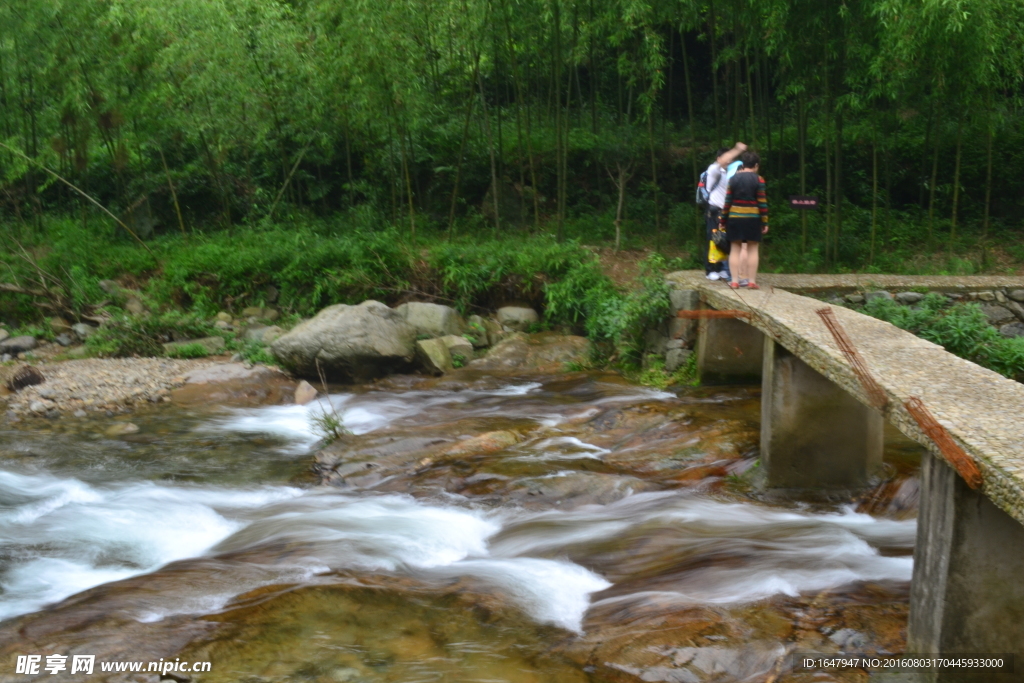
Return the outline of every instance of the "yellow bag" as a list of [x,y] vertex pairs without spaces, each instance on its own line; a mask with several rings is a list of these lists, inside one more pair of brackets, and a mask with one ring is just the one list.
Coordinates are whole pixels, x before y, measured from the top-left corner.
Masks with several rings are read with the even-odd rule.
[[713,241],[709,241],[709,246],[708,259],[709,263],[719,263],[728,260],[728,255],[721,251]]

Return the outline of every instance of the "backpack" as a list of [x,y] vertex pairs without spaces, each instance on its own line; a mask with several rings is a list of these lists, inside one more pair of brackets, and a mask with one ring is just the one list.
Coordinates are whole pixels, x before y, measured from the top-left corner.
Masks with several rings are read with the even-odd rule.
[[700,176],[696,191],[695,202],[698,208],[705,209],[709,207],[710,191],[707,186],[707,169]]

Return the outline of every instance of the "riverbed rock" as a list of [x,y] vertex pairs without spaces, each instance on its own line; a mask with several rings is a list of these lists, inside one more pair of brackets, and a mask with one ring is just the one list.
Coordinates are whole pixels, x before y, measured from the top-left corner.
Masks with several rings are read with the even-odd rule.
[[448,335],[440,338],[440,341],[447,347],[454,364],[457,356],[462,358],[462,364],[467,363],[473,359],[473,354],[474,346],[470,341],[461,336],[453,335]]
[[135,433],[139,431],[139,427],[133,423],[129,422],[121,422],[108,427],[104,432],[105,435],[109,437],[116,437]]
[[421,302],[411,302],[399,305],[395,310],[411,325],[416,329],[417,334],[424,334],[433,337],[440,337],[448,335],[460,335],[465,329],[465,324],[456,310],[448,306],[438,304]]
[[91,325],[84,323],[78,323],[72,326],[72,330],[80,339],[84,340],[88,338],[93,334],[94,334],[97,328]]
[[175,404],[186,405],[218,404],[236,406],[274,405],[293,402],[296,392],[296,382],[277,369],[261,365],[251,366],[239,362],[207,365],[188,372],[184,377],[184,385],[170,392],[170,398]]
[[981,309],[990,324],[998,327],[1002,325],[1007,324],[1016,320],[1016,316],[1009,310],[1005,307],[997,304],[982,304]]
[[845,295],[844,299],[849,303],[854,304],[863,304],[866,300],[864,295],[859,293],[850,293],[852,294]]
[[1018,322],[1014,322],[1000,326],[999,331],[1001,336],[1008,338],[1024,337],[1024,323]]
[[69,333],[61,333],[55,337],[56,343],[63,347],[68,347],[72,345],[76,342],[75,336]]
[[899,304],[910,305],[916,303],[922,300],[924,295],[918,292],[907,291],[905,292],[900,292],[895,295],[895,299]]
[[321,310],[313,319],[300,324],[272,344],[271,349],[276,358],[287,368],[301,376],[317,378],[318,374],[317,364],[327,378],[359,381],[409,369],[415,355],[416,328],[409,324],[401,314],[380,302],[370,300],[354,306],[342,304],[334,305]]
[[215,354],[225,349],[226,343],[223,337],[214,336],[203,338],[173,342],[169,342],[162,345],[164,349],[165,354],[169,354],[176,350],[189,345],[198,344],[202,346],[209,354]]
[[566,364],[574,362],[583,362],[589,357],[591,350],[591,343],[583,337],[546,332],[532,335],[516,333],[501,342],[489,351],[485,357],[471,362],[468,367],[478,371],[514,371],[557,372],[564,371]]
[[454,369],[452,358],[447,346],[442,339],[429,339],[416,341],[416,357],[421,367],[428,373],[438,375],[444,374]]
[[303,379],[296,388],[294,395],[295,404],[300,405],[305,405],[313,401],[319,392],[308,382]]
[[19,336],[17,337],[12,337],[0,342],[0,354],[10,354],[14,356],[18,354],[33,350],[38,346],[37,340],[31,336]]
[[877,299],[884,299],[893,300],[894,296],[888,291],[879,290],[879,291],[866,292],[864,295],[865,302],[871,301]]
[[520,306],[505,306],[498,309],[497,314],[497,321],[501,324],[518,331],[526,331],[529,326],[539,321],[539,314],[532,308]]
[[477,315],[471,315],[468,320],[468,324],[467,333],[473,338],[471,342],[475,348],[484,348],[491,345],[491,333],[492,327],[495,333],[500,333],[502,327],[494,321],[489,320]]

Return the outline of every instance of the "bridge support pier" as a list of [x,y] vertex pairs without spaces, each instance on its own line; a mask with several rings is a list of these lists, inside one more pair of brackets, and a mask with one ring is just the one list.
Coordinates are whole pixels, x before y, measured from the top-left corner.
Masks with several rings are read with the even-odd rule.
[[882,462],[884,420],[880,413],[858,402],[844,389],[822,375],[770,338],[764,338],[761,427],[761,461],[766,473],[766,483],[769,488],[800,489],[853,489],[865,487]]
[[763,352],[766,336],[759,330],[743,320],[730,318],[701,319],[698,328],[697,355],[698,376],[701,384],[710,385],[758,384],[761,380]]
[[977,672],[976,677],[968,676],[962,669],[935,672],[925,679],[937,683],[972,681],[997,683],[1022,680],[1024,665],[1024,540],[1024,527],[990,501],[982,492],[970,489],[951,467],[933,455],[926,454],[922,462],[922,484],[914,562],[908,630],[908,652],[927,654],[983,654],[1016,653],[1015,673]]

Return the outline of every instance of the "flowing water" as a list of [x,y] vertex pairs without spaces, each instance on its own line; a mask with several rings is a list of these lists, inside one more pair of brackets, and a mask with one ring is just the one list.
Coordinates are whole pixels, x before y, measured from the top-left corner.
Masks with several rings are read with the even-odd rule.
[[[96,654],[98,660],[210,660],[213,671],[192,677],[202,681],[601,681],[864,680],[854,673],[817,678],[788,671],[787,652],[897,651],[903,647],[916,512],[916,447],[894,437],[887,450],[887,480],[857,501],[768,500],[756,489],[759,394],[743,388],[659,391],[629,385],[616,375],[596,372],[551,376],[483,377],[465,371],[441,380],[402,378],[340,392],[317,404],[200,411],[171,407],[131,416],[139,432],[107,438],[110,421],[64,419],[0,433],[0,638],[0,663],[28,653]],[[311,413],[335,411],[351,434],[316,454]],[[0,680],[28,680],[8,668],[0,670]],[[110,680],[158,680],[112,673]]]

